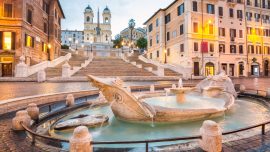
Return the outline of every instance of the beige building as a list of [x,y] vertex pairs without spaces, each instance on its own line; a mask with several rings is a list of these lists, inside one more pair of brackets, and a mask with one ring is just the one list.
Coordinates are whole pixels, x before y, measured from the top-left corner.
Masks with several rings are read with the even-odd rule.
[[[147,56],[151,59],[176,65],[180,67],[191,67],[193,76],[204,76],[216,74],[223,69],[229,75],[234,77],[247,76],[259,76],[268,76],[269,62],[269,29],[269,20],[270,8],[269,10],[270,1],[262,0],[262,4],[254,4],[257,0],[252,1],[236,0],[176,0],[166,8],[158,10],[154,15],[147,20],[145,24],[148,29],[147,37],[149,43]],[[260,47],[265,49],[265,51],[260,51]],[[249,12],[253,12],[251,16]],[[252,3],[251,6],[247,4]],[[264,3],[265,8],[262,7]]]
[[123,38],[123,42],[126,44],[130,44],[131,41],[135,43],[136,43],[137,40],[141,38],[146,38],[146,30],[143,28],[139,28],[141,27],[137,28],[136,28],[132,30],[132,34],[131,31],[131,29],[130,28],[126,28],[120,32],[120,36]]
[[64,14],[60,4],[58,0],[15,0],[0,0],[0,68],[0,76],[14,76],[14,70],[15,66],[18,62],[20,56],[25,56],[27,65],[32,65],[41,62],[45,60],[52,60],[56,58],[60,55],[61,43],[61,19],[64,18]]

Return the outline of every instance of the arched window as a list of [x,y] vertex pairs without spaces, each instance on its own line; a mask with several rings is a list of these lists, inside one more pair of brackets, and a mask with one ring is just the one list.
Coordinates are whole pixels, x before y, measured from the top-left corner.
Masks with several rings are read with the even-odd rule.
[[90,17],[88,15],[87,17],[87,22],[91,21],[90,20]]
[[107,16],[105,19],[105,23],[109,23],[109,20]]

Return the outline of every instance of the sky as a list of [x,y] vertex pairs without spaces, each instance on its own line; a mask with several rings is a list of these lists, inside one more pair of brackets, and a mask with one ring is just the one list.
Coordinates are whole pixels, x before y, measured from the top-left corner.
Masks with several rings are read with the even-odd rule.
[[95,23],[97,20],[96,13],[99,6],[100,9],[100,17],[104,9],[107,5],[111,11],[112,15],[112,29],[113,37],[118,34],[125,28],[128,27],[128,22],[131,18],[135,19],[136,27],[143,27],[143,23],[155,13],[159,8],[164,8],[166,7],[175,0],[60,0],[66,19],[63,20],[62,25],[62,30],[83,30],[84,26],[84,16],[83,11],[89,4],[95,13],[95,17],[94,19]]

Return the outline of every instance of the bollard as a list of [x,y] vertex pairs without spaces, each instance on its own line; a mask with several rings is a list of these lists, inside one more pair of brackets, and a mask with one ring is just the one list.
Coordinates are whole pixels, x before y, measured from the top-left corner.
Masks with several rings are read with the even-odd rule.
[[70,143],[70,152],[93,152],[93,148],[91,144],[92,140],[92,137],[88,130],[88,128],[84,126],[80,126],[76,128],[75,129],[72,136],[69,141]]
[[155,92],[155,87],[156,86],[152,85],[150,87],[150,92],[153,93]]
[[30,103],[32,104],[29,104],[26,110],[27,110],[28,114],[31,118],[33,120],[38,120],[39,118],[39,109],[35,103]]
[[204,121],[202,127],[200,129],[200,133],[202,137],[202,140],[199,141],[200,146],[204,151],[211,152],[221,152],[222,150],[222,134],[221,129],[217,123],[213,121],[209,120],[205,120],[207,121]]
[[244,93],[246,89],[245,85],[241,84],[240,83],[240,88],[239,89],[240,93]]
[[270,98],[270,88],[268,88],[267,91],[267,97]]
[[74,98],[73,94],[69,94],[68,96],[67,94],[66,101],[66,106],[69,107],[74,106],[75,105]]
[[25,110],[21,110],[23,111],[19,111],[15,114],[17,115],[12,119],[12,129],[15,131],[24,131],[24,129],[21,123],[22,123],[28,127],[30,127],[31,123],[31,117],[29,116],[27,111]]
[[46,74],[45,70],[42,70],[38,72],[37,77],[37,82],[41,83],[46,81]]

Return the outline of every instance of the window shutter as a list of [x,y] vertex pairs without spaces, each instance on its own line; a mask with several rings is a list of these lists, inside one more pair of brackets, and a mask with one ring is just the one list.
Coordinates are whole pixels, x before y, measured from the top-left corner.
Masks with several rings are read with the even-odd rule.
[[33,36],[32,38],[32,48],[34,48],[34,40],[35,40]]
[[15,50],[16,48],[15,44],[16,46],[16,33],[14,32],[12,32],[12,48],[11,46],[12,50]]
[[0,31],[0,50],[4,49],[3,48],[3,33],[4,32]]
[[25,46],[27,46],[27,34],[25,34]]

